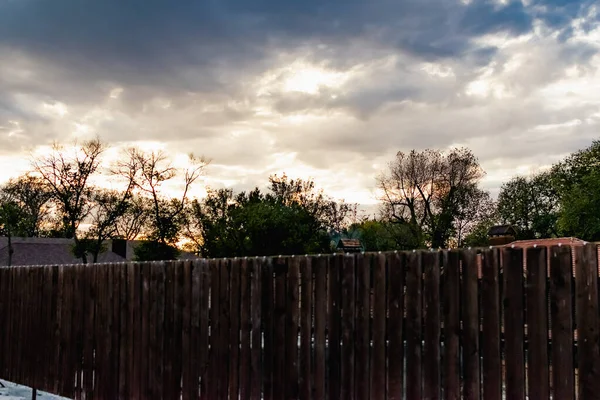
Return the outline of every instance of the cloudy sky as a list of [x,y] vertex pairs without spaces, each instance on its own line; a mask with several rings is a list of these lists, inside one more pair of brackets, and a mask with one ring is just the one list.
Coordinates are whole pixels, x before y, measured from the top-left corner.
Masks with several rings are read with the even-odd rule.
[[539,0],[309,0],[297,1],[263,0],[87,0],[0,0],[0,180],[27,169],[27,153],[55,141],[67,142],[97,135],[117,148],[135,143],[151,148],[163,147],[174,155],[192,151],[212,159],[205,183],[211,187],[228,186],[240,189],[264,185],[269,174],[285,172],[292,176],[311,177],[332,195],[365,204],[374,202],[375,177],[397,151],[463,145],[473,149],[487,172],[484,185],[494,192],[510,175],[527,174],[551,164],[571,151],[588,146],[600,133],[600,8],[595,1]]

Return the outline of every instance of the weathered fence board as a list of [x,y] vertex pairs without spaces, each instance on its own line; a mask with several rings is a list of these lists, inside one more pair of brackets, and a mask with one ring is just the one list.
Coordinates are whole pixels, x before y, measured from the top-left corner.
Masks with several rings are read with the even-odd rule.
[[524,343],[524,314],[523,269],[523,253],[522,249],[505,248],[502,252],[502,260],[504,279],[504,304],[505,308],[504,319],[504,325],[505,329],[504,333],[506,354],[506,388],[507,398],[517,400],[525,400],[525,366]]
[[[388,274],[388,311],[389,315],[387,328],[388,332],[389,347],[388,352],[388,398],[391,400],[399,400],[403,399],[404,393],[404,340],[403,329],[404,313],[405,267],[406,259],[404,254],[396,253],[389,257]],[[360,321],[356,323],[365,325],[361,328],[359,327],[363,332],[364,337],[368,339],[368,321]],[[369,270],[368,265],[363,268],[363,273],[366,280],[366,285],[368,285]],[[367,392],[360,392],[360,397],[357,393],[357,398],[362,399],[369,397],[367,384]],[[368,359],[368,347],[365,346],[365,358]],[[357,359],[357,368],[360,368],[361,360]],[[368,310],[368,296],[366,299]]]
[[239,358],[240,362],[239,367],[239,393],[242,400],[250,399],[250,368],[251,346],[251,294],[250,289],[251,271],[248,264],[248,260],[244,259],[241,263],[240,278],[240,354]]
[[341,289],[340,275],[342,264],[342,256],[329,256],[328,273],[328,328],[328,372],[328,391],[330,400],[340,398],[341,364],[340,366],[341,354],[341,346],[340,348],[341,334],[340,301]]
[[406,361],[407,367],[407,400],[417,400],[422,398],[422,391],[423,387],[422,376],[422,276],[421,252],[413,252],[408,255],[406,285],[407,285],[406,300],[406,307],[407,323],[406,321],[407,349]]
[[574,380],[572,306],[572,291],[571,278],[573,274],[572,270],[571,249],[565,246],[556,246],[551,248],[551,303],[552,367],[554,398],[559,399],[574,398]]
[[[355,393],[357,399],[361,399],[370,398],[370,313],[371,267],[372,255],[359,255],[356,260],[356,307],[355,358],[356,362],[355,371]],[[316,398],[323,398],[318,396]]]
[[354,257],[347,256],[343,258],[342,277],[342,346],[341,369],[341,393],[340,398],[352,400],[355,398],[354,384],[355,360],[354,334],[355,330],[355,261]]
[[529,248],[526,255],[527,263],[527,316],[528,338],[528,395],[530,399],[545,399],[550,397],[549,384],[548,343],[547,302],[547,260],[545,248]]
[[504,391],[506,398],[594,399],[600,389],[600,321],[597,246],[587,245],[574,248],[563,246],[546,248],[400,252],[289,257],[27,267],[0,267],[0,377],[76,399],[238,399],[501,399]]
[[479,342],[479,332],[480,320],[478,310],[478,256],[475,250],[468,250],[461,253],[462,269],[462,309],[463,327],[462,344],[463,350],[462,354],[463,364],[464,388],[464,398],[467,400],[480,400],[480,365]]
[[443,306],[444,310],[444,382],[443,386],[446,400],[456,400],[461,398],[460,391],[460,350],[459,346],[460,328],[460,263],[459,254],[455,251],[444,252],[444,279],[443,290],[444,302]]
[[300,306],[299,295],[300,274],[298,257],[292,257],[288,262],[285,319],[285,327],[286,331],[285,342],[285,374],[284,378],[285,392],[285,399],[298,398],[299,389],[298,378],[299,380],[298,361],[298,345],[299,339],[298,335]]
[[482,349],[483,385],[483,397],[487,400],[502,400],[502,361],[500,327],[500,316],[499,267],[499,255],[497,250],[487,250],[482,253],[482,274],[483,276],[481,288],[482,302],[481,308],[482,314],[482,341],[481,345]]
[[312,338],[313,316],[313,275],[311,259],[303,257],[300,264],[301,280],[301,290],[300,333],[301,337],[300,342],[299,367],[299,398],[302,400],[308,400],[312,398],[312,379],[313,363]]
[[316,399],[326,399],[326,352],[325,354],[326,344],[327,292],[327,259],[323,257],[319,257],[313,261],[315,266],[315,304],[314,308],[315,314],[315,345],[314,343],[315,351],[314,359],[315,365],[315,372],[314,376],[315,394]]
[[423,391],[424,398],[434,400],[440,399],[441,394],[441,388],[440,384],[441,372],[440,340],[441,330],[440,307],[440,258],[441,254],[438,252],[423,253],[422,258],[424,269],[423,315],[424,323],[423,375],[424,377]]
[[371,398],[385,398],[386,389],[385,378],[386,380],[385,365],[386,361],[385,356],[385,348],[386,292],[386,257],[380,254],[374,259],[373,274],[373,302],[372,345],[371,372]]
[[590,399],[597,398],[600,394],[600,323],[598,301],[598,276],[597,251],[596,246],[587,245],[575,248],[576,310],[578,338],[578,394],[580,399]]

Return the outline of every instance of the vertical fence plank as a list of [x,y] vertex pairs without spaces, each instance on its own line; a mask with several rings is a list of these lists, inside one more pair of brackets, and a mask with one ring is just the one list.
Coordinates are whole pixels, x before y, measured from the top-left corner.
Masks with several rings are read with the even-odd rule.
[[422,275],[421,252],[413,252],[408,254],[406,285],[407,285],[406,303],[407,311],[406,331],[407,339],[407,400],[416,400],[422,398]]
[[571,249],[567,246],[554,246],[551,250],[550,266],[551,270],[551,311],[552,355],[553,399],[566,399],[574,397],[574,374],[573,351],[572,306],[572,289],[571,284],[572,270]]
[[[15,299],[16,309],[18,311],[14,314],[19,316],[16,322],[16,337],[20,338],[24,336],[25,329],[24,329],[22,316],[26,314],[24,301],[27,297],[25,293],[26,286],[20,282],[24,282],[26,273],[26,268],[19,268],[17,274],[18,279],[15,283],[15,287],[14,289],[16,293]],[[13,343],[13,363],[15,370],[15,381],[22,381],[23,369],[22,354],[22,350],[23,340],[18,340]],[[61,323],[61,330],[59,333],[59,344],[64,347],[62,339],[62,331],[64,328],[65,323]],[[64,363],[63,359],[64,355],[62,352],[60,359],[63,363],[58,365],[62,368],[64,368]],[[65,290],[63,285],[62,293],[64,297]],[[62,393],[63,387],[59,385],[59,389]],[[58,384],[62,383],[59,379]]]
[[8,268],[0,265],[0,326],[4,328],[0,330],[0,354],[5,355],[0,358],[0,376],[6,376],[6,341],[8,336],[7,333],[10,324],[8,320],[8,308],[6,305],[6,297],[9,291],[6,285],[8,278]]
[[175,264],[174,303],[174,307],[173,346],[171,351],[173,360],[173,374],[171,383],[173,396],[178,399],[180,398],[182,390],[181,386],[182,382],[183,364],[184,356],[182,352],[183,328],[183,323],[184,291],[184,261],[177,261]]
[[386,258],[384,254],[377,254],[373,268],[373,301],[372,350],[371,377],[371,398],[384,399],[386,395],[386,344],[385,342],[386,324]]
[[[17,274],[14,267],[8,267],[10,274],[8,289],[9,296],[7,296],[8,322],[10,321],[7,331],[8,331],[6,349],[7,352],[3,353],[3,357],[6,361],[6,379],[14,381],[14,375],[15,369],[13,365],[13,353],[15,346],[10,343],[12,338],[17,334],[16,329],[15,317],[16,313],[16,306],[14,303],[16,295],[15,284],[16,276]],[[57,363],[56,358],[57,353],[56,342],[56,334],[57,324],[55,316],[55,306],[53,310],[53,319],[54,323],[52,326],[52,344],[53,354],[51,355],[50,382],[50,387],[54,389],[55,383],[55,372]],[[59,293],[59,289],[56,290],[55,303],[56,303]]]
[[119,391],[120,387],[119,383],[120,345],[119,341],[120,335],[120,281],[118,273],[118,266],[116,263],[109,266],[109,281],[111,298],[110,335],[111,344],[110,347],[110,364],[111,372],[110,376],[111,388],[111,395],[115,398],[119,398]]
[[300,267],[301,278],[300,321],[300,333],[301,337],[300,342],[299,367],[299,385],[300,383],[299,398],[302,400],[310,400],[312,397],[312,353],[312,339],[313,317],[312,311],[313,301],[313,282],[312,263],[310,258],[306,257],[302,257]]
[[285,364],[286,370],[285,381],[285,399],[297,399],[299,390],[298,379],[298,329],[300,314],[300,258],[293,256],[288,260],[287,289],[287,300],[285,318],[285,326],[286,330],[285,341]]
[[0,352],[3,356],[0,359],[0,376],[7,376],[7,345],[9,328],[12,323],[8,318],[8,313],[9,309],[7,303],[7,297],[10,292],[7,284],[10,276],[8,267],[0,266],[0,325],[3,329],[0,329]]
[[219,266],[220,278],[220,292],[219,296],[220,308],[220,334],[218,343],[220,348],[218,353],[219,355],[219,362],[218,367],[219,373],[218,386],[219,398],[227,398],[228,386],[228,378],[230,355],[230,349],[229,345],[230,335],[230,302],[229,298],[230,284],[230,278],[231,260],[222,259]]
[[210,341],[209,330],[211,326],[209,311],[212,305],[211,303],[213,287],[212,280],[212,275],[209,260],[201,260],[198,266],[200,269],[200,304],[199,327],[199,346],[200,348],[198,360],[200,372],[200,398],[205,399],[209,398],[209,377],[211,376],[209,371],[210,349],[209,350]]
[[168,270],[171,269],[171,263],[159,262],[154,262],[151,267],[154,271],[155,278],[156,298],[157,302],[156,307],[156,318],[155,345],[154,347],[156,364],[154,367],[154,374],[151,378],[152,380],[150,388],[152,393],[159,398],[162,394],[163,375],[165,371],[165,366],[162,361],[166,350],[165,345],[165,335],[166,333],[164,328],[165,316],[168,311],[166,298],[167,292],[166,286],[170,283],[167,282],[168,276]]
[[251,399],[257,399],[262,397],[263,370],[262,355],[262,305],[263,301],[262,294],[262,284],[263,280],[262,271],[262,264],[258,259],[249,260],[249,266],[252,274],[250,283],[251,299],[251,319],[252,319],[251,334]]
[[298,334],[299,322],[299,305],[300,261],[298,257],[292,256],[288,261],[287,288],[286,322],[285,365],[287,369],[285,378],[286,386],[285,390],[287,399],[298,399],[299,387],[298,380],[299,376],[298,367],[298,344],[299,338]]
[[340,363],[341,349],[340,344],[341,336],[340,293],[340,276],[343,259],[342,255],[329,257],[328,276],[329,274],[328,287],[328,313],[328,334],[329,356],[327,364],[328,366],[328,390],[330,399],[336,399],[340,398],[341,369]]
[[189,365],[190,370],[189,375],[188,398],[196,400],[200,397],[199,385],[201,374],[201,367],[203,364],[203,355],[206,349],[201,341],[200,326],[200,317],[202,305],[201,301],[202,279],[202,270],[203,264],[201,260],[194,260],[191,265],[190,278],[191,282],[190,293],[190,338],[189,336],[190,347],[188,356],[190,360]]
[[[33,368],[32,363],[33,356],[32,351],[35,345],[33,343],[35,339],[31,328],[32,322],[32,309],[34,306],[34,294],[33,289],[35,286],[35,267],[25,267],[25,279],[21,282],[24,292],[23,300],[24,306],[24,311],[21,317],[23,325],[23,335],[20,340],[21,341],[28,344],[27,346],[23,346],[20,353],[21,357],[22,373],[20,382],[28,386],[32,386],[34,384],[31,373]],[[72,362],[69,358],[68,363]],[[71,351],[69,355],[73,356]]]
[[197,356],[192,353],[191,334],[192,305],[191,301],[192,269],[191,260],[185,260],[183,264],[182,275],[182,302],[182,346],[181,350],[182,358],[182,400],[197,399],[191,395],[194,383],[191,375],[192,369],[191,360]]
[[523,253],[522,249],[505,248],[502,252],[503,262],[502,260],[504,279],[504,295],[505,317],[504,324],[505,328],[506,370],[506,390],[507,398],[518,400],[525,400],[524,329],[524,312],[523,271]]
[[274,378],[274,300],[274,272],[273,263],[271,258],[262,258],[262,288],[263,306],[262,306],[264,341],[263,376],[263,392],[265,400],[274,400],[273,388]]
[[[44,357],[45,363],[44,371],[46,375],[44,379],[46,391],[51,391],[54,383],[54,376],[55,370],[52,364],[54,352],[55,315],[57,299],[57,268],[49,266],[45,268],[45,287],[47,302],[46,307],[46,318],[48,322],[47,329],[47,337],[44,344],[46,348]],[[89,368],[89,376],[91,376],[93,365],[92,355],[93,347],[94,317],[94,309],[95,288],[93,285],[93,270],[88,269],[87,278],[89,283],[88,288],[88,301],[86,309],[86,319],[85,323],[87,335],[86,335],[84,347],[89,345],[90,352],[87,357]],[[88,386],[91,394],[93,388],[93,383],[90,378]]]
[[[96,352],[97,356],[100,352],[101,372],[99,374],[98,385],[102,398],[114,398],[112,391],[112,367],[111,363],[112,343],[112,301],[111,268],[105,265],[103,266],[98,266],[102,295],[100,298],[100,334],[102,338]],[[142,326],[146,320],[146,315],[142,315]],[[141,385],[142,389],[148,383],[144,380]],[[147,365],[146,359],[140,360],[143,365]],[[145,292],[142,296],[146,296]]]
[[240,333],[241,337],[240,342],[240,356],[239,379],[239,391],[241,400],[245,400],[250,398],[250,358],[251,350],[250,346],[251,324],[251,319],[250,315],[251,311],[250,282],[250,271],[247,259],[241,260],[240,273]]
[[323,257],[318,257],[315,261],[315,305],[314,309],[315,313],[315,367],[314,371],[315,387],[315,399],[321,400],[326,398],[326,359],[325,355],[326,341],[327,292],[327,284],[328,276],[327,259]]
[[239,389],[239,369],[240,365],[239,358],[240,353],[239,349],[240,343],[240,314],[241,310],[240,305],[240,289],[241,259],[237,258],[230,261],[230,291],[229,295],[230,303],[230,323],[229,344],[230,348],[229,361],[229,398],[234,399],[238,399]]
[[459,253],[455,251],[447,251],[443,253],[444,255],[444,274],[443,293],[444,301],[443,305],[444,319],[444,369],[443,373],[444,379],[444,392],[446,400],[457,400],[461,398],[460,387],[460,352],[459,345],[460,323],[459,317],[460,313],[460,293],[459,289],[460,281],[460,266]]
[[440,344],[441,325],[440,314],[440,259],[441,253],[437,251],[423,252],[422,259],[424,274],[424,311],[423,315],[425,327],[424,332],[424,348],[423,352],[424,364],[423,368],[424,388],[424,398],[429,399],[439,399],[441,395],[440,379],[441,367]]
[[481,258],[482,262],[482,270],[483,276],[481,289],[482,293],[482,303],[481,308],[482,312],[483,328],[482,343],[481,343],[483,359],[483,395],[486,400],[502,400],[502,363],[500,341],[500,308],[499,275],[499,262],[497,249],[483,251]]
[[342,308],[342,330],[341,385],[341,398],[346,399],[355,399],[354,383],[355,361],[354,343],[355,323],[354,319],[355,309],[355,256],[347,255],[343,258],[342,279],[342,296],[341,300]]
[[[129,377],[128,370],[128,361],[130,344],[128,332],[130,321],[129,316],[127,268],[127,266],[124,262],[119,265],[119,278],[120,282],[119,289],[119,315],[120,323],[119,334],[120,338],[119,345],[119,398],[130,398],[128,390]],[[82,282],[87,285],[85,274],[82,274]],[[87,299],[87,294],[85,294],[83,299]],[[86,301],[82,302],[85,306]],[[86,266],[83,271],[87,270]]]
[[286,286],[287,270],[289,267],[287,258],[278,257],[274,259],[275,289],[274,322],[274,351],[273,396],[276,400],[285,398],[287,381],[286,383],[286,304],[287,299],[286,292]]
[[528,395],[530,399],[545,399],[550,397],[549,380],[548,337],[547,304],[547,263],[546,248],[540,247],[538,248],[528,248],[526,253],[527,277],[527,324],[528,362],[527,370],[528,376]]
[[576,303],[576,312],[578,336],[578,399],[590,399],[597,398],[600,393],[600,329],[598,299],[598,262],[596,245],[588,244],[582,247],[575,247],[575,259]]
[[147,333],[148,337],[147,356],[148,363],[147,368],[148,372],[147,383],[143,391],[144,396],[157,398],[161,396],[162,392],[161,388],[162,378],[157,372],[158,365],[162,363],[162,357],[160,357],[160,347],[158,337],[159,330],[162,330],[162,320],[159,319],[159,273],[160,263],[154,262],[145,267],[140,268],[140,272],[147,276],[143,278],[143,285],[148,285],[147,295],[145,299],[148,304],[143,308],[149,310],[148,314],[143,315],[143,319],[147,319]]
[[[139,398],[151,397],[155,390],[162,385],[166,386],[166,381],[161,380],[159,385],[154,379],[156,366],[160,363],[162,366],[165,362],[162,358],[158,359],[154,351],[154,346],[156,342],[155,333],[157,330],[156,325],[163,322],[158,322],[156,310],[157,306],[156,298],[153,293],[154,289],[154,280],[152,274],[153,264],[149,263],[143,263],[136,266],[136,276],[139,293],[139,297],[138,314],[136,323],[140,323],[140,328],[135,339],[138,349],[138,353],[134,363],[139,364],[138,371],[139,376],[138,393]],[[173,281],[167,283],[167,287],[173,288]],[[163,325],[159,329],[164,330]]]
[[371,264],[373,257],[371,254],[357,256],[356,265],[356,336],[355,343],[356,349],[355,353],[356,367],[355,371],[356,399],[366,399],[370,398],[370,324],[371,318],[370,311],[371,275]]
[[479,325],[480,323],[478,309],[478,256],[475,250],[466,250],[461,253],[462,263],[462,296],[463,328],[463,355],[464,395],[465,399],[470,400],[478,400],[480,397],[480,372],[479,339]]
[[209,319],[210,343],[207,383],[208,389],[208,394],[205,398],[212,399],[219,398],[218,390],[219,370],[219,344],[221,332],[220,329],[220,308],[222,305],[219,298],[220,288],[220,262],[216,259],[210,259],[210,315]]
[[[127,366],[129,372],[128,389],[128,397],[132,399],[138,399],[139,395],[136,389],[136,371],[138,367],[138,363],[134,361],[137,356],[137,344],[140,337],[136,334],[138,328],[137,317],[139,310],[136,296],[137,292],[135,287],[136,283],[136,264],[130,262],[127,264],[128,306],[128,318],[130,322],[128,326],[128,340],[130,344],[128,351],[129,356]],[[86,339],[86,347],[84,353],[89,361],[89,369],[84,372],[84,380],[89,387],[86,388],[86,399],[91,399],[93,394],[91,390],[93,381],[93,335]],[[88,314],[89,319],[88,323],[93,327],[94,321],[94,295],[91,296]],[[88,272],[88,278],[90,281],[90,285],[94,290],[90,290],[91,294],[95,292],[95,286],[93,282],[93,271],[94,267],[90,266]]]
[[[55,374],[54,393],[63,393],[64,387],[61,377],[64,374],[66,365],[65,358],[66,353],[64,348],[66,343],[64,339],[64,333],[67,324],[65,321],[66,309],[67,290],[65,280],[65,272],[66,266],[60,266],[58,269],[58,282],[57,286],[58,292],[58,301],[56,309],[56,318],[55,343],[57,352],[55,362],[55,366],[56,370]],[[18,353],[13,352],[13,360],[18,359]],[[17,351],[19,348],[19,342],[17,342],[14,347]],[[18,332],[19,335],[13,337],[21,337],[21,332]],[[19,307],[16,311],[23,312]],[[23,268],[20,272],[25,270]],[[19,277],[20,273],[16,276]]]
[[28,364],[26,376],[28,385],[35,388],[40,388],[38,377],[38,369],[35,365],[39,362],[38,357],[41,350],[40,345],[42,331],[38,328],[41,321],[40,307],[41,309],[40,294],[42,282],[40,278],[40,267],[33,267],[31,271],[30,277],[27,282],[29,289],[29,305],[27,309],[28,317],[27,329],[28,337],[26,343],[29,343],[25,350]]
[[[388,288],[388,311],[389,315],[387,328],[388,330],[387,336],[389,341],[388,360],[388,398],[391,400],[399,400],[403,399],[404,386],[403,382],[404,374],[404,347],[403,322],[404,318],[405,264],[405,255],[398,253],[388,255],[388,275],[389,279]],[[368,393],[366,397],[361,397],[357,396],[357,398],[368,398]],[[356,322],[367,324],[367,321]],[[367,349],[367,360],[368,358],[368,347]]]

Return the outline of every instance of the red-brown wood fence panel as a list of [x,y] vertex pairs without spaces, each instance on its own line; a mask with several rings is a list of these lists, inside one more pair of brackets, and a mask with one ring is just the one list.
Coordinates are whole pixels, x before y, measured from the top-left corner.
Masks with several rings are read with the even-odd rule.
[[247,258],[139,263],[14,267],[0,267],[0,378],[76,399],[422,399],[517,399],[522,398],[595,399],[600,391],[600,313],[598,283],[598,248],[591,244],[579,247],[501,248],[452,251],[428,251]]

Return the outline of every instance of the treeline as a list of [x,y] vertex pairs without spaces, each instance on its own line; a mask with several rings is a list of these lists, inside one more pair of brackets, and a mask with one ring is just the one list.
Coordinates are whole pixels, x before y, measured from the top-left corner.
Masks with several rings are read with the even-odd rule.
[[[14,251],[11,239],[15,237],[73,238],[73,254],[84,262],[95,262],[106,247],[107,239],[145,240],[134,249],[137,261],[175,259],[183,249],[205,257],[219,257],[327,252],[332,250],[331,237],[345,229],[356,216],[356,206],[333,200],[317,189],[311,180],[294,180],[284,176],[270,176],[270,188],[265,194],[259,190],[234,194],[230,189],[208,190],[208,196],[202,200],[189,197],[190,190],[206,170],[208,160],[190,154],[187,168],[176,168],[167,154],[161,151],[145,152],[137,148],[128,148],[112,165],[105,165],[103,158],[108,148],[106,144],[97,139],[72,146],[55,145],[49,154],[31,158],[31,171],[8,182],[0,188],[0,235],[8,237],[9,257],[6,261],[9,265]],[[173,193],[173,187],[179,187],[179,194]]]
[[600,241],[600,141],[595,141],[588,148],[575,152],[545,171],[528,176],[516,176],[503,184],[497,199],[493,200],[489,193],[480,188],[480,183],[485,174],[472,152],[467,149],[456,149],[446,153],[430,150],[420,152],[398,153],[386,172],[379,177],[378,186],[382,193],[382,218],[367,225],[362,224],[362,234],[369,247],[385,250],[401,247],[408,248],[427,247],[440,248],[488,245],[488,229],[497,224],[511,225],[516,229],[519,240],[572,236],[588,241]]
[[514,177],[503,185],[496,201],[480,186],[485,173],[471,150],[462,147],[445,152],[434,150],[399,152],[377,179],[376,183],[381,203],[379,215],[371,218],[360,216],[356,205],[335,200],[317,188],[312,180],[291,179],[284,175],[270,176],[268,189],[234,193],[231,189],[208,190],[205,199],[190,198],[190,190],[205,172],[208,160],[191,155],[186,168],[176,168],[166,153],[129,148],[110,166],[102,162],[108,146],[97,139],[69,147],[55,145],[50,153],[31,158],[31,171],[6,183],[0,190],[0,234],[9,238],[9,264],[12,254],[11,237],[57,237],[74,239],[73,253],[84,262],[96,262],[108,239],[146,239],[136,250],[135,258],[139,260],[174,259],[182,249],[204,257],[223,257],[289,254],[326,253],[334,250],[337,239],[346,237],[360,239],[366,252],[430,247],[439,248],[487,245],[487,230],[495,224],[509,224],[516,228],[519,239],[573,236],[590,241],[600,240],[600,141],[571,155],[547,171],[528,177]]

